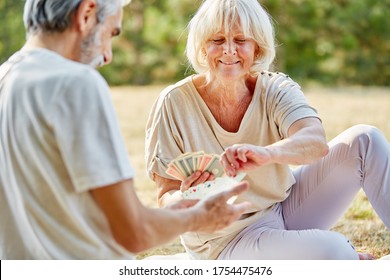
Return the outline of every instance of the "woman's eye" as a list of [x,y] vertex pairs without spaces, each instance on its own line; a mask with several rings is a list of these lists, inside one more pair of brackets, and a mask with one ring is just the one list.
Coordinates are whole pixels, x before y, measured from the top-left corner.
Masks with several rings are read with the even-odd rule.
[[222,44],[224,41],[224,39],[213,39],[212,41],[217,44]]

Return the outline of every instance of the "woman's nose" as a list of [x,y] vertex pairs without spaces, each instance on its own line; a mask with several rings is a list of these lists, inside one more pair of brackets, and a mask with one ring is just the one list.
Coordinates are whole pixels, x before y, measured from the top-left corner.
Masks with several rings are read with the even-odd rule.
[[226,55],[230,54],[232,55],[236,55],[237,53],[236,48],[236,44],[233,42],[226,41],[224,47],[224,54]]

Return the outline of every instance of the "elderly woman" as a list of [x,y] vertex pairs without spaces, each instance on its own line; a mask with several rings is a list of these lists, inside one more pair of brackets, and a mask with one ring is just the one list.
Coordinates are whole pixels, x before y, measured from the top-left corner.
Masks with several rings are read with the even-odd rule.
[[[267,71],[275,56],[273,27],[269,16],[256,0],[206,0],[190,22],[187,46],[187,56],[196,73],[163,90],[153,107],[147,125],[146,153],[148,174],[157,183],[159,202],[162,206],[181,198],[182,192],[205,181],[215,179],[212,173],[196,171],[182,182],[166,174],[167,165],[180,154],[202,150],[208,153],[222,154],[221,161],[227,175],[234,176],[239,170],[247,173],[245,178],[250,184],[250,190],[236,201],[249,200],[253,205],[240,219],[224,230],[213,234],[206,234],[198,232],[188,233],[181,236],[182,244],[193,259],[371,259],[371,254],[358,253],[343,235],[329,230],[346,209],[358,191],[363,188],[373,206],[386,225],[390,227],[390,146],[381,133],[373,127],[361,125],[349,129],[327,144],[323,127],[315,109],[309,105],[298,84],[285,74]],[[289,165],[298,165],[294,170]]]

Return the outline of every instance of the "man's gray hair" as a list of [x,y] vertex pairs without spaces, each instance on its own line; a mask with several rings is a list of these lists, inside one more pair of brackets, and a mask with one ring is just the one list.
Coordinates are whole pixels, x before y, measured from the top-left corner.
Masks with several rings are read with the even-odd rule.
[[[24,24],[28,35],[35,33],[46,32],[62,32],[70,26],[71,22],[71,15],[76,11],[83,0],[26,0],[24,11]],[[97,8],[97,20],[99,23],[104,22],[106,17],[115,13],[123,6],[129,3],[132,0],[96,0]]]

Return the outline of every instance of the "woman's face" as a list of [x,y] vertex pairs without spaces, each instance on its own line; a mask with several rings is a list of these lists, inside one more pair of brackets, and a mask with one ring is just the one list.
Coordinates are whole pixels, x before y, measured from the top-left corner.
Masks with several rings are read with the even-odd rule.
[[211,36],[206,43],[205,47],[206,57],[210,70],[211,77],[219,79],[228,79],[228,80],[244,78],[248,74],[250,69],[253,64],[257,51],[257,46],[255,42],[252,38],[245,37],[240,26],[236,23],[231,30],[223,30]]

